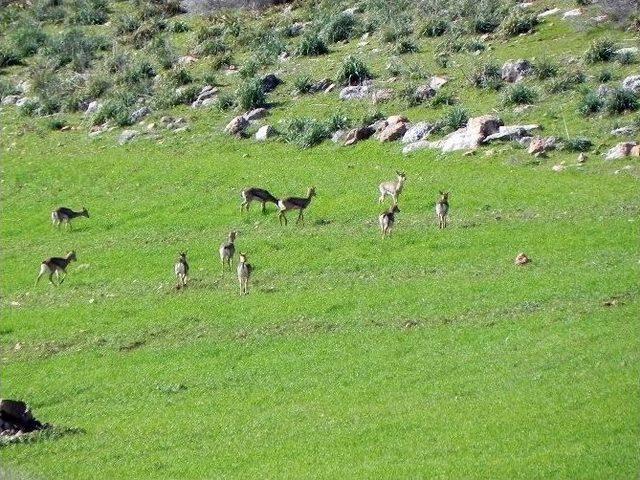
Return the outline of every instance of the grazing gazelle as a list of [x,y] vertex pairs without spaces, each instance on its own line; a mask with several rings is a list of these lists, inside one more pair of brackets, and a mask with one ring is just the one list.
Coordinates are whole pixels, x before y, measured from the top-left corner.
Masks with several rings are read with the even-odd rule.
[[311,201],[312,197],[316,195],[315,187],[310,187],[308,190],[307,197],[289,197],[283,200],[279,200],[277,205],[279,209],[278,217],[281,225],[284,218],[284,224],[287,226],[288,222],[284,212],[291,210],[299,210],[299,214],[296,223],[297,225],[301,220],[304,226],[304,220],[303,211],[307,208]]
[[236,236],[236,231],[231,231],[228,236],[228,240],[220,245],[219,252],[222,265],[222,272],[224,273],[225,268],[225,264],[227,264],[230,270],[235,252],[235,247],[234,243]]
[[86,208],[84,208],[80,211],[76,212],[71,209],[65,207],[61,207],[51,212],[51,217],[53,225],[59,227],[64,222],[66,226],[71,227],[70,221],[75,218],[83,216],[89,219],[89,214]]
[[390,234],[392,229],[395,222],[395,214],[400,212],[400,210],[395,202],[388,210],[379,215],[379,222],[383,238]]
[[446,228],[447,224],[447,218],[449,209],[449,205],[448,200],[449,192],[444,192],[440,191],[440,197],[436,204],[435,209],[438,220],[438,225],[440,229]]
[[179,289],[187,286],[189,267],[186,257],[186,252],[181,252],[178,259],[174,266],[174,271],[178,282],[175,288]]
[[252,265],[246,262],[247,257],[246,253],[239,253],[239,262],[237,267],[237,271],[240,288],[240,295],[248,294],[248,285],[251,274],[253,269]]
[[391,196],[394,204],[398,204],[398,197],[401,193],[403,189],[404,184],[406,180],[406,174],[403,172],[396,171],[397,176],[397,180],[394,182],[384,182],[379,185],[379,193],[380,191],[379,203],[383,203],[385,196]]
[[[63,282],[66,275],[66,269],[69,263],[77,260],[75,251],[71,251],[64,257],[52,257],[48,258],[41,263],[40,271],[35,283],[37,285],[40,279],[44,274],[48,274],[50,283],[55,284],[52,278],[55,273],[59,285]],[[60,278],[61,273],[65,273],[64,277]]]
[[262,206],[261,210],[264,214],[266,210],[266,203],[271,202],[277,205],[279,200],[275,197],[268,191],[264,189],[256,188],[249,188],[242,191],[241,194],[243,201],[241,205],[241,212],[246,208],[247,213],[249,211],[249,207],[252,201],[260,201]]

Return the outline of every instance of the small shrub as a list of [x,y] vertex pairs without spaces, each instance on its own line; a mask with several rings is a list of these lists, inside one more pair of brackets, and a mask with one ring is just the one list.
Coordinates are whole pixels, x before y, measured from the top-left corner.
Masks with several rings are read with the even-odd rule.
[[223,53],[212,57],[211,62],[211,67],[215,72],[223,67],[227,67],[233,64],[233,58],[230,53]]
[[122,84],[135,89],[140,84],[155,77],[156,75],[154,68],[149,62],[143,61],[138,61],[126,68],[121,77],[120,80]]
[[173,33],[184,33],[189,31],[190,29],[189,25],[187,23],[180,21],[176,21],[171,24],[170,23],[169,30]]
[[502,99],[503,105],[521,105],[534,103],[537,99],[538,95],[534,89],[523,84],[519,83],[511,86],[505,91]]
[[583,83],[586,81],[586,75],[581,69],[577,68],[564,74],[562,77],[553,79],[551,81],[546,88],[551,93],[559,93],[570,90]]
[[304,56],[317,56],[325,54],[329,51],[326,44],[323,39],[319,36],[317,32],[310,32],[303,35],[302,39],[297,51],[299,55]]
[[434,60],[435,62],[439,67],[444,69],[448,67],[450,60],[450,55],[446,53],[442,52],[436,52],[434,55]]
[[217,108],[222,111],[226,111],[234,108],[236,104],[234,96],[223,92],[218,95],[216,103]]
[[17,94],[19,90],[6,79],[2,77],[0,77],[0,100],[1,100],[7,96]]
[[467,110],[459,106],[457,106],[450,109],[440,121],[441,125],[451,131],[454,131],[465,126],[467,124],[469,117]]
[[23,115],[30,116],[34,116],[38,114],[40,106],[35,100],[27,99],[17,110]]
[[108,19],[108,9],[109,5],[106,0],[72,0],[71,5],[71,13],[68,19],[69,23],[79,25],[100,25],[106,23]]
[[429,17],[425,22],[420,28],[418,32],[419,36],[430,37],[439,37],[446,33],[448,28],[448,23],[444,18]]
[[608,39],[599,39],[593,41],[584,55],[585,61],[588,63],[607,62],[613,59],[617,48],[615,43]]
[[470,79],[470,83],[477,88],[498,90],[502,85],[503,83],[501,75],[502,70],[500,66],[493,62],[489,62],[476,68],[471,74]]
[[607,113],[612,115],[635,111],[640,107],[640,102],[637,95],[633,91],[620,88],[616,88],[606,97],[604,106]]
[[596,77],[597,81],[601,83],[605,83],[611,81],[613,78],[613,74],[610,70],[606,70],[606,69],[599,72]]
[[127,126],[131,124],[131,119],[130,117],[137,97],[130,92],[121,91],[115,93],[112,97],[107,99],[93,117],[92,121],[94,125],[101,124],[108,120],[112,120],[119,126]]
[[64,66],[70,64],[75,71],[82,71],[89,67],[97,52],[104,49],[108,46],[107,40],[101,37],[90,36],[74,27],[58,36],[50,39],[45,49],[46,56],[54,61],[58,67]]
[[400,39],[396,44],[394,49],[395,53],[400,55],[408,53],[414,53],[419,51],[417,44],[410,39]]
[[547,58],[541,58],[534,63],[533,68],[534,72],[536,76],[539,80],[544,80],[555,77],[557,76],[559,69],[558,65],[549,59]]
[[581,137],[576,137],[578,138],[569,139],[562,141],[562,150],[566,151],[575,152],[584,152],[588,151],[592,148],[593,144],[591,140],[587,138]]
[[321,33],[324,39],[329,43],[333,43],[350,39],[356,30],[357,23],[356,19],[352,14],[341,12],[331,17],[326,21],[324,22],[324,26]]
[[198,44],[193,50],[196,55],[200,56],[217,55],[222,54],[228,51],[228,47],[221,39],[215,38],[210,38]]
[[499,15],[493,13],[489,13],[476,17],[473,21],[473,32],[480,34],[492,33],[500,26],[502,19]]
[[157,37],[159,38],[154,38],[148,47],[148,51],[156,58],[162,69],[169,69],[173,67],[177,60],[177,56],[169,40],[163,37]]
[[248,110],[264,106],[266,101],[266,96],[263,89],[262,79],[255,77],[246,80],[240,85],[236,91],[237,104],[244,110]]
[[435,108],[445,105],[453,105],[457,103],[456,97],[449,93],[444,92],[440,91],[431,99],[431,106]]
[[398,91],[397,96],[400,99],[410,108],[421,104],[423,100],[420,96],[416,94],[416,85],[410,84],[403,87]]
[[624,51],[621,53],[616,55],[616,59],[619,64],[624,66],[625,65],[629,65],[633,64],[637,62],[637,59],[636,54],[630,51]]
[[301,94],[305,94],[311,92],[312,83],[311,78],[307,75],[302,75],[295,78],[293,82],[294,87],[296,93]]
[[482,42],[477,40],[470,40],[466,42],[465,42],[462,47],[463,50],[469,52],[483,51],[486,49],[486,45]]
[[10,42],[20,58],[26,58],[36,53],[38,49],[46,44],[48,37],[38,24],[31,23],[25,23],[9,33],[8,37]]
[[190,85],[186,85],[174,90],[172,86],[171,89],[174,92],[173,105],[185,104],[189,105],[196,100],[202,88],[199,85],[191,84]]
[[351,127],[352,123],[351,119],[341,113],[337,112],[330,116],[326,123],[327,130],[332,133],[338,130],[343,130],[347,128]]
[[287,50],[287,46],[281,35],[271,29],[256,36],[252,43],[252,48],[254,52],[254,59],[262,65],[267,65],[273,63],[281,53]]
[[21,63],[22,57],[20,56],[19,51],[12,46],[7,44],[3,45],[0,45],[0,68],[2,68],[14,65],[18,65]]
[[256,76],[259,70],[260,66],[255,60],[248,60],[239,70],[240,78],[245,79],[245,80]]
[[98,98],[110,89],[112,85],[112,81],[111,78],[100,74],[93,74],[89,79],[83,91],[83,96],[91,100]]
[[138,17],[129,14],[125,14],[119,16],[115,18],[113,22],[115,33],[118,35],[128,35],[133,33],[141,26],[142,22]]
[[367,66],[359,59],[352,55],[348,55],[343,61],[337,73],[336,80],[339,84],[346,85],[351,85],[360,84],[365,80],[371,78],[371,74]]
[[582,115],[587,116],[601,111],[604,105],[604,102],[596,92],[592,91],[585,94],[578,106],[578,110]]
[[519,12],[514,12],[503,20],[500,26],[500,30],[503,35],[509,37],[531,32],[538,23],[536,15],[532,15]]
[[54,117],[56,118],[52,118],[47,121],[47,127],[51,130],[60,130],[66,126],[68,125],[68,123],[66,119],[61,117]]
[[309,148],[320,143],[328,137],[330,133],[326,125],[312,118],[295,118],[288,122],[284,131],[284,139],[289,143],[295,144],[301,148]]
[[167,72],[166,79],[169,84],[175,87],[183,86],[189,84],[193,82],[193,78],[191,74],[187,70],[183,68],[175,68]]
[[375,122],[380,119],[387,118],[386,114],[377,109],[375,109],[364,114],[361,118],[359,124],[363,126],[369,125]]

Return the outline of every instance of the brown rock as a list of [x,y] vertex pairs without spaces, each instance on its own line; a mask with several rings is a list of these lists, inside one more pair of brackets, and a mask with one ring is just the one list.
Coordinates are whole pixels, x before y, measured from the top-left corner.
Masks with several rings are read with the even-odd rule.
[[524,265],[531,262],[531,259],[524,253],[519,253],[516,257],[515,261],[514,262],[516,266]]
[[405,123],[409,122],[408,118],[402,115],[394,115],[387,118],[386,121],[388,126],[398,123]]
[[362,140],[367,139],[373,135],[374,129],[368,126],[363,127],[355,128],[349,131],[346,137],[344,145],[347,146],[352,145]]
[[241,135],[247,127],[249,123],[247,119],[241,115],[232,119],[227,125],[224,130],[231,135]]
[[629,155],[632,156],[640,157],[640,144],[638,145],[636,145],[631,148],[630,151]]
[[398,140],[403,136],[407,129],[407,122],[397,122],[395,123],[391,123],[384,129],[380,132],[379,137],[380,142],[385,142]]

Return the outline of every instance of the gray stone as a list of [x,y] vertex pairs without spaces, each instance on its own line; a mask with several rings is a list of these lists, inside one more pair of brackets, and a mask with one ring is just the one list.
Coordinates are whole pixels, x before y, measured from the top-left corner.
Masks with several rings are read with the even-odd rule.
[[261,119],[267,116],[269,112],[266,108],[257,108],[247,112],[243,115],[246,120],[249,121],[253,121]]
[[622,142],[613,147],[607,152],[605,156],[605,160],[612,160],[622,158],[631,155],[633,148],[639,145],[635,142]]
[[630,136],[635,134],[637,130],[638,129],[633,126],[629,125],[630,126],[625,126],[615,129],[611,131],[611,135],[620,136]]
[[135,111],[130,115],[130,119],[131,123],[136,123],[143,119],[146,116],[151,113],[151,109],[149,107],[145,106]]
[[339,143],[344,141],[348,132],[345,130],[337,130],[337,131],[333,133],[331,139],[333,143]]
[[430,79],[429,85],[432,89],[436,91],[438,90],[444,85],[448,82],[448,79],[444,77],[434,76]]
[[224,130],[227,133],[234,135],[239,135],[243,134],[249,123],[244,116],[240,115],[232,119],[227,125]]
[[640,94],[640,75],[633,75],[625,78],[622,83],[622,88],[624,89],[633,91],[635,93]]
[[366,98],[370,95],[369,87],[365,85],[359,86],[352,86],[344,87],[340,92],[338,97],[342,100],[361,100]]
[[2,99],[2,105],[14,105],[20,100],[20,96],[18,95],[8,95]]
[[89,103],[85,111],[85,115],[91,115],[97,112],[99,109],[101,105],[98,101],[94,100]]
[[619,56],[624,55],[636,55],[640,53],[640,49],[637,47],[624,47],[626,48],[622,48],[615,51],[615,54]]
[[375,131],[370,127],[366,126],[364,127],[360,127],[350,130],[346,136],[344,145],[347,146],[352,145],[362,140],[367,139],[373,135]]
[[581,9],[577,8],[577,9],[570,10],[564,13],[563,16],[564,19],[575,18],[583,15]]
[[372,100],[374,104],[383,103],[389,101],[393,98],[393,89],[378,89],[373,92],[372,96]]
[[255,139],[259,141],[264,141],[268,139],[269,138],[273,137],[275,131],[273,127],[269,125],[263,125],[265,126],[260,127],[256,133],[255,135]]
[[514,140],[516,141],[524,137],[529,136],[530,132],[539,129],[539,125],[533,124],[529,125],[499,126],[499,131],[484,138],[483,143],[488,143],[495,140],[506,141]]
[[407,154],[419,150],[430,148],[439,148],[438,142],[431,142],[424,140],[419,140],[419,141],[408,144],[403,148],[402,153]]
[[379,133],[378,138],[380,142],[385,142],[394,141],[400,139],[404,135],[407,130],[408,123],[404,122],[395,122],[390,124],[386,127]]
[[560,11],[560,9],[558,8],[554,8],[545,11],[537,15],[537,18],[540,19],[546,18],[546,17],[558,14]]
[[31,99],[27,97],[21,97],[23,98],[19,98],[15,103],[15,104],[17,107],[21,107],[30,101],[31,101]]
[[407,144],[414,143],[427,137],[432,131],[434,127],[431,123],[425,122],[418,122],[407,129],[402,139],[402,143]]
[[502,79],[507,82],[512,83],[521,81],[525,77],[532,73],[532,67],[531,63],[527,60],[523,59],[519,59],[515,61],[509,61],[503,64],[501,74]]
[[425,84],[417,87],[414,93],[416,99],[421,101],[425,101],[431,98],[436,95],[436,90],[429,85]]
[[120,135],[118,139],[118,143],[121,145],[125,144],[129,142],[139,135],[139,132],[136,130],[124,130]]

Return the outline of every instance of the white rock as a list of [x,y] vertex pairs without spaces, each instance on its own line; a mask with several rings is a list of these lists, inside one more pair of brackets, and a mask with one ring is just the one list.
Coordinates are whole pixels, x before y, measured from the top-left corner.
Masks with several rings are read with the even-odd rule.
[[577,8],[579,9],[575,9],[565,12],[563,15],[564,20],[565,19],[578,17],[583,15],[581,9]]
[[433,129],[433,125],[427,122],[418,122],[409,128],[405,133],[402,139],[402,143],[409,144],[417,142],[424,139],[430,134]]
[[560,9],[558,8],[552,8],[554,9],[547,10],[537,15],[537,18],[540,19],[546,18],[546,17],[558,14],[560,11]]
[[249,121],[253,121],[261,119],[267,116],[269,112],[266,108],[257,108],[247,112],[243,115],[246,120]]
[[274,130],[272,126],[268,125],[263,125],[265,126],[260,127],[256,133],[255,135],[255,139],[259,141],[264,141],[273,136],[274,132]]
[[342,100],[359,100],[367,98],[369,95],[369,87],[365,85],[359,86],[351,86],[345,87],[340,91],[339,98]]
[[8,95],[2,99],[2,105],[15,105],[21,97],[18,95]]
[[625,78],[622,83],[622,89],[630,90],[636,93],[640,94],[640,75],[634,75]]
[[89,103],[85,111],[85,115],[91,115],[97,112],[101,106],[99,102],[95,100]]
[[640,53],[640,49],[636,47],[627,47],[616,50],[615,53],[617,55],[626,55],[630,54],[632,55],[636,55]]
[[405,145],[402,151],[403,154],[407,154],[415,151],[430,148],[440,148],[439,142],[430,142],[425,140],[421,140],[416,142]]
[[430,78],[429,85],[433,90],[438,90],[444,85],[448,82],[448,79],[444,77],[434,76]]
[[129,142],[135,138],[139,133],[137,130],[124,130],[120,135],[118,139],[118,144],[122,145]]

